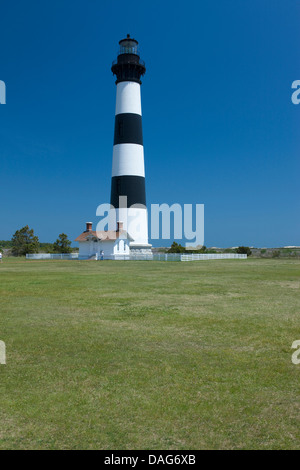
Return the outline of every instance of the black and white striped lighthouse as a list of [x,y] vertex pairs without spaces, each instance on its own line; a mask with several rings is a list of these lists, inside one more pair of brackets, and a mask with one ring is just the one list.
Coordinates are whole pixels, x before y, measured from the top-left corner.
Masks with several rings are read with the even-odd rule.
[[[142,125],[141,94],[141,78],[146,70],[144,62],[140,58],[139,53],[138,42],[129,35],[119,42],[120,48],[117,60],[113,62],[111,70],[117,78],[116,82],[117,88],[115,118],[111,194],[111,205],[115,208],[116,222],[122,222],[124,228],[134,240],[130,244],[131,251],[148,252],[151,246],[148,242],[148,222],[146,204],[144,156]],[[126,201],[125,207],[121,200]]]

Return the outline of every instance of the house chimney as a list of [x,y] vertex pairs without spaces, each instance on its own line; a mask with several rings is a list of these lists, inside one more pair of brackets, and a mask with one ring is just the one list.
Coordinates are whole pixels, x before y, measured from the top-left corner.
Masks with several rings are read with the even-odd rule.
[[92,222],[87,222],[86,225],[86,232],[91,232],[92,230]]
[[117,222],[117,227],[118,225],[117,231],[119,232],[123,230],[123,222]]

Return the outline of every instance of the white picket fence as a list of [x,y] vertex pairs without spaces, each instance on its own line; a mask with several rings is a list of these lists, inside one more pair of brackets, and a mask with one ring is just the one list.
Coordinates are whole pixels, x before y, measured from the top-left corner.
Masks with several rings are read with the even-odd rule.
[[78,253],[61,254],[41,253],[37,253],[35,254],[26,254],[26,259],[33,260],[47,260],[51,259],[56,260],[67,260],[78,259],[79,255]]
[[[109,257],[105,257],[105,260],[112,260],[135,261],[192,261],[209,260],[232,259],[246,259],[248,255],[244,254],[236,254],[232,253],[226,254],[217,253],[213,254],[184,254],[162,253],[156,253],[148,255],[146,254],[141,254],[119,255],[115,257],[113,256]],[[79,253],[63,254],[51,254],[39,253],[37,254],[27,254],[25,259],[32,260],[79,260],[87,260],[92,258],[79,256]]]
[[247,259],[247,255],[245,254],[240,254],[228,253],[224,254],[220,253],[217,253],[213,254],[182,254],[181,257],[181,261],[197,261],[202,260],[231,259]]

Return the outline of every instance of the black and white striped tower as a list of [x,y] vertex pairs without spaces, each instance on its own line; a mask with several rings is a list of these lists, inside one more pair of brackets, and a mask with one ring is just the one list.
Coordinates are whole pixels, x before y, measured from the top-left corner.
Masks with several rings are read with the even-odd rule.
[[[148,222],[146,205],[144,155],[142,127],[141,92],[141,77],[145,74],[146,68],[139,55],[138,42],[128,35],[119,42],[120,48],[117,60],[113,62],[111,70],[117,78],[116,83],[117,87],[115,119],[111,195],[111,204],[116,210],[116,222],[123,222],[123,227],[134,240],[130,245],[132,251],[149,251],[151,247],[148,243]],[[127,196],[127,207],[120,206],[120,196]],[[131,232],[130,227],[135,227],[135,231]],[[135,219],[138,223],[131,222]],[[135,204],[135,209],[131,208]]]

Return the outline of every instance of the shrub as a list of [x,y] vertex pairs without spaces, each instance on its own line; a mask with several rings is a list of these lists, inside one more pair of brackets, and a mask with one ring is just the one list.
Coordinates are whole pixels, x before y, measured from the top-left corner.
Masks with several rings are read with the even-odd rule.
[[251,256],[252,253],[250,248],[248,247],[242,246],[240,246],[236,249],[236,253],[241,254],[247,254],[247,256]]
[[182,245],[178,244],[174,241],[171,246],[171,247],[168,251],[168,253],[185,253],[186,250],[185,249]]

